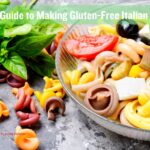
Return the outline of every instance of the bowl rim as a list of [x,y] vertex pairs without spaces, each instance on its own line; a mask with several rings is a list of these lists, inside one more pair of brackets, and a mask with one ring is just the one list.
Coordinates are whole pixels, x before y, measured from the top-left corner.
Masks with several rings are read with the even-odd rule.
[[[97,114],[85,106],[84,104],[80,103],[78,99],[74,96],[73,92],[69,89],[67,87],[63,79],[62,74],[59,68],[59,61],[60,53],[61,53],[59,49],[60,49],[62,42],[63,41],[64,41],[69,34],[70,32],[74,27],[75,26],[76,26],[79,21],[77,21],[73,24],[72,24],[63,36],[61,40],[58,45],[56,52],[56,57],[55,61],[56,65],[56,69],[58,76],[59,79],[65,91],[70,98],[84,109],[89,113],[90,113],[95,116],[101,119],[110,123],[110,124],[114,124],[114,125],[119,127],[117,128],[121,127],[119,128],[133,130],[136,132],[145,132],[150,134],[150,130],[143,129],[139,128],[135,128],[121,124],[117,122]],[[92,120],[94,121],[93,118]],[[86,116],[88,116],[87,114]]]

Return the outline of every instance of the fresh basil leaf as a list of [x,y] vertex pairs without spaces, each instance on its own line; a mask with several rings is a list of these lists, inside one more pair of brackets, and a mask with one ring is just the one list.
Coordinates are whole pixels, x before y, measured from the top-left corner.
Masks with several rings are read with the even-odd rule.
[[7,49],[7,46],[9,42],[9,40],[4,40],[3,42],[2,40],[1,47],[2,48]]
[[6,49],[2,48],[1,47],[0,54],[0,63],[2,63],[7,59],[8,55],[8,51]]
[[28,59],[27,64],[28,62],[28,64],[34,72],[35,72],[39,75],[42,76],[46,76],[50,77],[52,72],[55,67],[55,62],[53,58],[49,55],[42,52],[41,54],[33,58]]
[[54,34],[50,35],[42,35],[44,34],[37,36],[31,36],[18,40],[16,44],[12,47],[9,47],[8,45],[8,50],[10,51],[14,51],[18,53],[21,56],[30,57],[35,56],[41,53],[42,49],[46,47],[51,43],[54,38],[55,35]]
[[15,37],[11,38],[11,40],[9,42],[7,47],[10,48],[15,46],[15,44],[16,46],[18,42],[24,39],[28,38],[32,36],[43,36],[43,34],[31,31],[31,32],[25,35],[16,35]]
[[30,9],[22,5],[18,5],[14,7],[9,7],[7,11],[7,13],[12,14],[19,13],[17,14],[22,14],[23,19],[21,18],[4,19],[2,20],[5,24],[5,28],[8,29],[13,27],[20,26],[26,24],[32,24],[33,21],[34,23],[34,19],[30,19],[26,17],[28,16],[25,14],[30,13],[34,12]]
[[0,21],[0,39],[2,39],[4,35],[4,32],[5,24],[2,23],[2,21]]
[[28,10],[23,6],[17,5],[19,6],[11,7],[7,10],[7,13],[13,14],[18,13],[23,15],[23,19],[16,18],[18,19],[13,18],[8,20],[9,19],[5,19],[1,20],[5,23],[5,28],[12,28],[13,27],[22,25],[28,23],[28,19],[26,17],[26,13],[30,10]]
[[10,4],[10,0],[0,0],[0,6],[1,4],[4,5],[9,5]]
[[12,28],[6,29],[4,31],[4,37],[9,37],[7,38],[11,37],[15,37],[17,35],[25,35],[29,33],[30,33],[31,29],[32,29],[32,25],[30,24],[23,24],[25,25],[17,26]]
[[5,11],[10,3],[10,1],[8,0],[0,0],[0,11]]
[[0,51],[0,63],[2,63],[7,59],[8,55],[8,50],[6,48],[9,41],[10,40],[5,40],[1,42]]
[[33,29],[31,30],[38,32],[49,35],[50,34],[55,34],[64,29],[64,26],[63,25],[52,20],[38,20],[38,21],[34,26],[33,24]]
[[17,53],[13,52],[14,53],[10,53],[9,55],[2,64],[5,68],[14,74],[26,80],[27,80],[27,70],[25,64],[23,60]]

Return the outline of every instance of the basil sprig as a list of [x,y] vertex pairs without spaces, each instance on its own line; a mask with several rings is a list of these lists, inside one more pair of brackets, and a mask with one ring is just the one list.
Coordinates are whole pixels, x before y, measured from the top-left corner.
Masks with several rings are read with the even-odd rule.
[[[27,80],[28,76],[27,69],[28,71],[27,67],[29,67],[39,75],[44,76],[50,76],[52,71],[55,67],[55,63],[53,58],[47,54],[43,53],[42,50],[51,44],[55,36],[58,31],[62,30],[63,26],[60,24],[52,20],[30,20],[25,17],[23,20],[16,19],[12,20],[0,20],[0,64],[2,65],[8,70],[14,74],[21,77],[22,78]],[[33,10],[31,9],[37,0],[32,0],[28,6],[26,0],[24,0],[24,1],[23,5],[14,7],[14,8],[9,11],[12,13],[19,12],[25,14],[28,12],[32,12]],[[3,5],[9,4],[9,1],[5,0],[3,0]]]

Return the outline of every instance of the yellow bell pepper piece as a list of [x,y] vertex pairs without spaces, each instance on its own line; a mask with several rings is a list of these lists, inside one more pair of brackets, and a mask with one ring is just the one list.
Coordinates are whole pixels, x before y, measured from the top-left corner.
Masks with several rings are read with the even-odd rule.
[[101,32],[105,34],[112,34],[115,35],[113,34],[117,35],[116,28],[111,25],[107,24],[100,24],[99,27]]
[[149,101],[144,105],[139,107],[138,110],[138,114],[144,117],[150,117],[150,101]]
[[135,78],[140,77],[140,73],[144,72],[144,70],[138,65],[133,65],[130,70],[129,75],[129,77],[134,77]]
[[92,72],[86,72],[88,73],[84,73],[81,77],[79,81],[79,84],[83,84],[93,81],[95,77],[95,74]]
[[99,24],[101,25],[90,27],[89,26],[88,32],[91,34],[97,36],[95,35],[106,34],[110,34],[117,35],[116,28],[111,25],[107,24]]
[[75,85],[78,84],[79,80],[81,76],[81,72],[78,70],[73,70],[71,74],[71,85]]
[[132,65],[133,64],[129,61],[125,61],[123,62],[118,66],[114,69],[111,75],[112,79],[117,80],[118,80],[128,75],[131,67]]

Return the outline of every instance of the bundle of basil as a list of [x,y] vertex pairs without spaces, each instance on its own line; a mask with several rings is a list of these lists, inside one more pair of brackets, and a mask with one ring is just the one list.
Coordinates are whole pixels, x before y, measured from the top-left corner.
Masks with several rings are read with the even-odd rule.
[[[26,19],[25,15],[23,20],[15,19],[8,19],[10,20],[5,19],[0,21],[0,64],[6,68],[7,70],[20,77],[26,80],[27,80],[28,77],[27,72],[27,66],[31,67],[33,71],[42,76],[50,76],[52,71],[55,67],[55,63],[53,58],[49,55],[43,52],[43,48],[47,47],[53,40],[55,36],[58,31],[62,30],[63,26],[62,25],[51,20],[36,20],[38,21]],[[13,13],[18,12],[24,14],[32,11],[32,7],[36,0],[32,0],[27,6],[27,4],[25,0],[24,1],[23,5],[17,6],[10,10],[9,8],[10,13]],[[0,2],[0,9],[3,10],[7,11],[9,10],[5,6],[9,4],[9,0],[3,0],[1,1]]]

